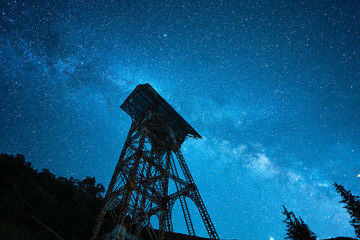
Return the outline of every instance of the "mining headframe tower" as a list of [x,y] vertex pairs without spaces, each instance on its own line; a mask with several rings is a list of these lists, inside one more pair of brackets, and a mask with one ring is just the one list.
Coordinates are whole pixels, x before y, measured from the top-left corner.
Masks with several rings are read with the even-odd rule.
[[[137,86],[120,107],[132,118],[132,123],[107,191],[104,204],[98,216],[90,240],[101,239],[118,239],[122,240],[129,239],[157,239],[162,240],[191,239],[204,239],[196,237],[187,202],[189,199],[193,201],[198,209],[210,239],[219,239],[218,235],[188,167],[180,150],[182,144],[187,137],[202,138],[160,95],[148,84],[143,84]],[[187,228],[188,234],[182,237],[178,234],[173,233],[172,210],[175,203],[179,198]],[[111,214],[115,227],[112,232],[98,238],[99,231],[106,213]],[[151,226],[150,219],[155,214],[159,220],[159,229],[155,230]],[[170,191],[170,183],[177,188]]]

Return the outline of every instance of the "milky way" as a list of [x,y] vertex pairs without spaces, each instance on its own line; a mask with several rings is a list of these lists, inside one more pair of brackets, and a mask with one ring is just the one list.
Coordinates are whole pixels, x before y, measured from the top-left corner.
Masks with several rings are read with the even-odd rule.
[[[39,169],[46,168],[58,175],[79,178],[94,176],[107,187],[131,123],[130,118],[119,107],[131,91],[139,84],[148,82],[203,136],[202,140],[188,139],[183,146],[183,153],[218,232],[221,238],[256,239],[283,239],[285,235],[284,217],[281,213],[283,204],[304,220],[318,237],[355,236],[349,222],[349,216],[338,202],[340,198],[331,184],[335,181],[360,196],[360,138],[360,4],[356,1],[197,1],[193,0],[173,1],[19,1],[1,1],[0,44],[0,127],[0,152],[21,153]],[[180,207],[178,202],[173,213],[175,231],[186,232],[185,224],[181,219]],[[200,236],[207,236],[199,215],[191,204],[194,215],[195,229]]]

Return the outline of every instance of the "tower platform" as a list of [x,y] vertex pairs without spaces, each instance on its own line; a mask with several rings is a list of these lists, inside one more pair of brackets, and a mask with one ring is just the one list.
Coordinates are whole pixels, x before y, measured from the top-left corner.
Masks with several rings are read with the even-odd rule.
[[143,116],[150,113],[153,120],[157,118],[156,131],[151,129],[150,132],[162,133],[161,136],[157,135],[152,136],[153,140],[163,139],[167,140],[166,144],[171,146],[173,151],[177,151],[188,135],[195,138],[202,138],[199,133],[194,130],[156,91],[148,84],[139,84],[127,98],[121,106],[122,109],[135,121]]

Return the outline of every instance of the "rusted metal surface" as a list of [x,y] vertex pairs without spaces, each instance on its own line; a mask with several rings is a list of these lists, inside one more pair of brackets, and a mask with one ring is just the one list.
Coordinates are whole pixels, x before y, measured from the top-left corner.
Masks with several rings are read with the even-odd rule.
[[[202,138],[149,84],[144,84],[137,87],[120,107],[130,115],[133,121],[128,135],[107,191],[104,205],[96,221],[91,238],[92,240],[96,240],[106,212],[110,211],[114,220],[115,226],[123,231],[118,231],[118,235],[114,237],[114,232],[110,236],[116,239],[125,236],[125,239],[135,238],[144,239],[144,232],[146,232],[146,239],[174,240],[171,233],[173,229],[171,215],[174,204],[179,198],[189,235],[195,236],[195,232],[186,201],[193,200],[199,211],[210,238],[215,240],[219,238],[202,199],[180,150],[181,145],[186,137]],[[150,223],[150,218],[155,215],[159,218],[159,230],[155,232]],[[174,182],[176,188],[173,192],[169,191],[169,182]],[[184,180],[179,176],[180,169]]]
[[140,84],[135,89],[128,97],[121,106],[121,107],[132,119],[136,120],[151,112],[153,116],[153,121],[156,122],[154,116],[157,116],[164,126],[161,130],[162,132],[157,131],[153,131],[152,126],[149,126],[149,129],[155,137],[155,138],[159,138],[158,134],[162,135],[166,138],[170,131],[175,141],[170,144],[174,151],[180,148],[181,145],[188,135],[195,138],[201,138],[200,134],[195,131],[157,92],[148,84]]

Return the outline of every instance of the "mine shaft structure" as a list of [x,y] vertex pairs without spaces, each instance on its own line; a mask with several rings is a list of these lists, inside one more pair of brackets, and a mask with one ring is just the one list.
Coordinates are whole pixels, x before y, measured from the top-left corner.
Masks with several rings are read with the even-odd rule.
[[132,123],[113,175],[105,196],[105,203],[98,216],[91,236],[91,240],[98,239],[98,234],[106,213],[110,213],[114,222],[115,228],[111,233],[104,235],[101,239],[140,239],[145,229],[150,230],[150,218],[155,214],[159,220],[159,228],[155,233],[153,229],[152,239],[168,240],[172,238],[170,233],[173,232],[172,215],[172,210],[175,202],[179,199],[187,228],[188,234],[195,236],[194,226],[190,214],[187,201],[192,200],[198,209],[210,239],[219,239],[218,235],[188,167],[181,152],[180,147],[187,137],[202,138],[160,95],[148,84],[137,86],[120,107],[132,118]]

